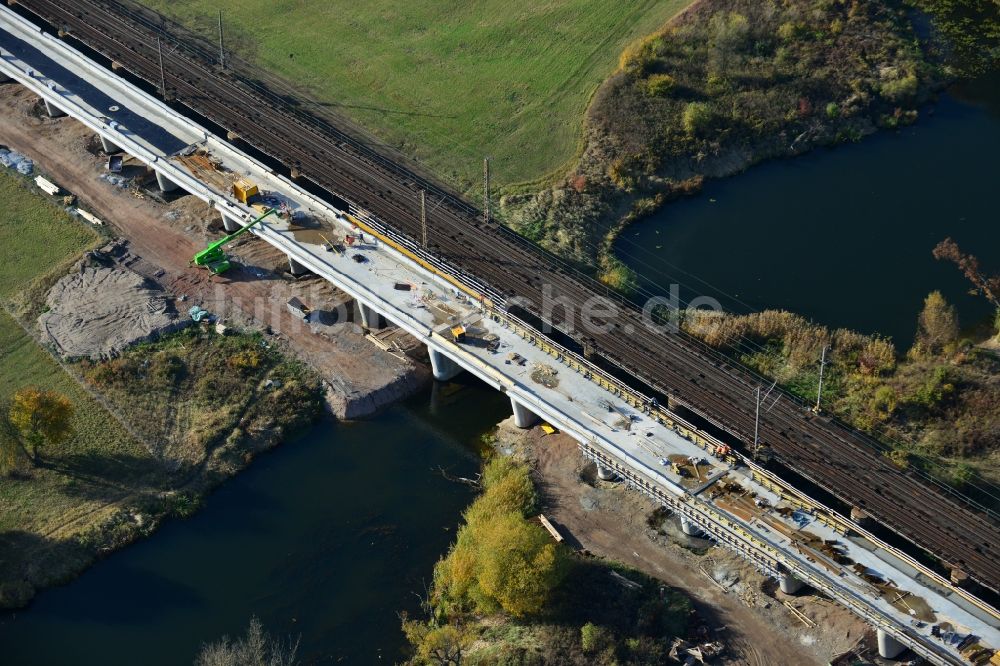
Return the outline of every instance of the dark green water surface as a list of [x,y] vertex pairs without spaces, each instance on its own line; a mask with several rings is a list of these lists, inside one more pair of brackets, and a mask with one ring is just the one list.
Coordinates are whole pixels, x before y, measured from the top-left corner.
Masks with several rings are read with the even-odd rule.
[[1000,80],[999,76],[949,92],[936,104],[923,110],[917,124],[895,131],[884,131],[854,144],[818,150],[802,157],[760,164],[735,177],[709,182],[700,196],[666,205],[660,212],[626,230],[614,248],[620,257],[641,275],[645,287],[663,293],[673,281],[681,284],[684,301],[701,294],[718,298],[726,309],[739,312],[769,308],[787,309],[824,324],[891,336],[902,349],[910,346],[924,296],[938,288],[958,307],[963,325],[971,325],[990,314],[986,301],[968,294],[969,285],[954,266],[933,260],[931,250],[943,237],[952,236],[965,250],[979,255],[985,267],[1000,271]]
[[114,554],[66,586],[42,592],[27,610],[0,616],[0,664],[150,664],[190,664],[202,643],[242,632],[252,614],[258,616],[268,631],[300,636],[303,663],[395,663],[403,646],[397,611],[415,611],[435,561],[445,552],[472,494],[467,486],[445,480],[436,470],[442,467],[457,475],[473,475],[480,465],[475,448],[480,436],[510,412],[504,395],[472,383],[454,394],[447,387],[392,408],[369,421],[345,425],[322,424],[307,435],[262,457],[208,498],[204,508],[191,519],[170,521],[151,537]]

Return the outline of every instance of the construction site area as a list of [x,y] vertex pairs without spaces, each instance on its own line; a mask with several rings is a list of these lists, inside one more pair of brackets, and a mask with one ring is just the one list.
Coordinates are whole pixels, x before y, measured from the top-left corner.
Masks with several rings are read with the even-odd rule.
[[[291,276],[286,256],[250,233],[225,247],[234,262],[224,277],[209,279],[206,269],[189,265],[196,249],[223,231],[221,219],[193,197],[159,193],[153,175],[126,160],[122,174],[112,174],[96,140],[83,127],[67,119],[52,119],[40,112],[38,98],[9,85],[0,103],[0,141],[37,158],[37,164],[66,192],[74,192],[77,204],[120,236],[86,261],[92,265],[61,280],[53,291],[53,309],[39,323],[65,355],[102,357],[157,334],[156,318],[166,327],[194,324],[189,311],[196,307],[210,314],[219,326],[261,326],[280,333],[270,336],[310,363],[331,385],[329,398],[342,418],[365,414],[429,382],[429,369],[413,339],[394,326],[366,332],[358,323],[351,299],[324,280]],[[776,600],[776,585],[741,558],[711,546],[711,541],[686,535],[655,504],[620,484],[598,480],[595,465],[582,463],[575,440],[537,428],[525,432],[508,421],[501,425],[500,445],[516,448],[534,462],[555,527],[578,549],[628,564],[688,593],[698,604],[699,615],[714,624],[710,638],[724,648],[705,662],[725,664],[823,663],[836,654],[873,657],[873,634],[855,615],[818,595]],[[478,327],[475,317],[456,327],[454,307],[431,299],[427,305],[440,329],[468,344],[495,348],[498,339]],[[717,479],[721,471],[704,460],[673,454],[669,464],[683,486],[693,489]],[[552,365],[532,363],[518,353],[508,352],[504,362],[523,368],[532,381],[553,390],[559,387],[559,373]],[[345,235],[330,226],[304,223],[297,232],[313,242],[336,244],[332,251],[347,251]],[[697,645],[677,645],[682,662]],[[618,426],[629,427],[632,420],[619,413]],[[56,325],[62,311],[73,320]],[[416,284],[398,285],[417,294]]]
[[317,276],[292,277],[285,255],[250,235],[228,244],[227,251],[240,265],[214,283],[203,268],[190,265],[197,249],[222,230],[222,218],[193,197],[159,193],[154,174],[121,154],[122,169],[117,174],[109,169],[110,157],[101,152],[100,142],[84,126],[67,119],[49,119],[39,99],[18,86],[6,85],[0,102],[2,142],[21,152],[37,156],[36,161],[66,193],[72,192],[78,200],[73,205],[106,225],[121,238],[104,252],[107,267],[86,269],[61,281],[52,295],[53,305],[40,322],[48,339],[66,356],[102,358],[128,345],[188,324],[192,307],[202,308],[223,325],[258,327],[271,330],[273,339],[287,346],[323,375],[329,386],[328,398],[335,416],[357,419],[417,390],[429,381],[425,352],[407,335],[393,327],[368,334],[355,319],[354,300]]
[[[426,252],[426,213],[421,196],[425,243],[418,247],[363,211],[344,212],[325,203],[274,171],[135,90],[119,90],[121,99],[152,109],[146,122],[165,130],[128,134],[104,115],[88,93],[53,92],[66,107],[101,130],[63,118],[31,90],[7,85],[0,106],[0,141],[34,160],[45,173],[48,193],[91,224],[110,228],[119,238],[91,254],[78,270],[56,283],[39,323],[47,341],[65,358],[105,358],[163,333],[197,324],[224,335],[229,327],[261,329],[266,339],[312,366],[324,380],[332,413],[346,419],[370,414],[434,378],[445,381],[466,370],[509,397],[516,427],[550,439],[523,454],[536,465],[550,508],[554,535],[576,540],[576,548],[630,563],[706,600],[703,581],[725,596],[716,598],[734,618],[705,630],[730,637],[732,663],[800,663],[803,649],[818,661],[918,654],[936,664],[989,663],[1000,641],[1000,615],[955,580],[949,580],[864,529],[862,516],[847,518],[822,505],[720,441],[622,383],[580,355],[552,341],[500,305],[502,294]],[[728,642],[708,632],[700,643],[675,645],[677,661],[725,658],[715,644]],[[769,623],[800,640],[764,646],[752,640]],[[85,64],[81,76],[111,76]],[[687,568],[686,575],[670,574],[673,563]],[[20,71],[29,87],[37,75]],[[127,152],[113,141],[133,143]],[[692,559],[705,550],[711,559]],[[114,103],[109,113],[126,112]]]

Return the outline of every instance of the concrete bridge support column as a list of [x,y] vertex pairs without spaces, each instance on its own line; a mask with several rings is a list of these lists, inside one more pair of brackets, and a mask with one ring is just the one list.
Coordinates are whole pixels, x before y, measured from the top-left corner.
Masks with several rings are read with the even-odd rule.
[[235,219],[227,215],[222,215],[223,229],[228,233],[232,233],[237,231],[241,228],[241,224]]
[[309,272],[309,269],[297,261],[290,255],[287,256],[288,260],[290,273],[294,276],[298,276],[303,275]]
[[433,377],[437,380],[442,381],[446,381],[451,379],[461,372],[462,368],[454,361],[441,352],[429,347],[429,354],[431,362]]
[[120,152],[121,148],[111,141],[102,135],[100,135],[101,146],[104,153],[109,155],[115,153]]
[[877,630],[877,639],[879,656],[885,659],[894,659],[906,649],[904,645],[881,628]]
[[8,82],[13,80],[12,78],[5,74],[1,72],[0,73],[0,84]]
[[702,535],[702,531],[694,521],[682,515],[680,519],[681,527],[684,534],[697,537]]
[[515,425],[519,428],[525,429],[533,426],[540,420],[538,416],[531,411],[525,406],[521,404],[512,396],[511,401]]
[[362,323],[365,328],[375,330],[385,328],[386,322],[383,316],[370,306],[358,301],[358,306]]
[[803,587],[804,583],[791,574],[786,572],[780,575],[778,579],[780,589],[782,593],[789,595],[795,594]]
[[64,112],[46,99],[45,98],[44,103],[47,114],[52,118],[60,117],[66,115]]
[[177,189],[178,185],[158,171],[155,171],[157,183],[161,192],[167,193]]
[[614,481],[618,479],[617,473],[611,468],[606,467],[599,464],[598,463],[597,468],[598,479],[605,481]]

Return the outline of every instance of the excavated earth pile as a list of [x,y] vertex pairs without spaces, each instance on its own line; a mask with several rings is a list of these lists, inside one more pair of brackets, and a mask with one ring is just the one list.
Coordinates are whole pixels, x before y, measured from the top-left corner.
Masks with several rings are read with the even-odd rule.
[[153,339],[160,335],[176,331],[191,323],[189,318],[179,316],[171,300],[155,283],[128,269],[88,265],[83,263],[79,270],[64,277],[50,291],[47,300],[49,311],[41,315],[38,320],[44,341],[52,344],[61,356],[68,358],[88,357],[94,360],[112,357],[132,344]]

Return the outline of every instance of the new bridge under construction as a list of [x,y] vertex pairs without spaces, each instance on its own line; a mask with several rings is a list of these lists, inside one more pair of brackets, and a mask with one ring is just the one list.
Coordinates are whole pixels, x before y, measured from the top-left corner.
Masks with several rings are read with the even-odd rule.
[[[868,437],[814,411],[784,393],[758,417],[754,394],[764,380],[688,336],[645,325],[640,309],[502,226],[457,195],[400,161],[341,131],[324,118],[290,102],[286,92],[241,61],[229,58],[225,64],[207,45],[146,10],[119,2],[19,1],[23,15],[45,20],[49,29],[94,51],[85,54],[111,69],[127,71],[199,121],[286,167],[291,180],[328,193],[346,233],[357,227],[382,241],[397,263],[411,261],[461,289],[470,299],[460,311],[470,330],[502,339],[511,334],[539,349],[536,362],[551,356],[626,403],[630,418],[666,448],[627,446],[638,462],[635,466],[582,439],[584,453],[723,542],[732,538],[724,524],[732,520],[766,526],[778,534],[776,547],[801,554],[839,578],[838,558],[865,562],[855,549],[845,553],[837,543],[848,533],[868,533],[832,510],[826,515],[795,514],[819,505],[781,478],[781,469],[790,470],[842,502],[843,513],[865,514],[934,556],[952,577],[932,584],[947,596],[960,594],[959,583],[969,580],[995,593],[1000,592],[1000,526],[991,512],[913,472],[895,466]],[[726,457],[719,447],[734,449],[729,463],[694,468],[669,480],[689,493],[710,498],[697,512],[685,510],[689,500],[666,495],[652,471],[673,455],[688,461],[701,455],[690,443],[722,462]],[[541,309],[547,299],[583,304],[598,295],[617,305],[600,331],[588,330],[579,308]],[[774,471],[760,467],[750,454],[756,440],[773,451]],[[760,566],[777,577],[790,573],[787,565],[762,551],[758,554]],[[537,403],[524,399],[514,404],[556,422],[540,403],[559,400],[539,394]],[[306,257],[298,257],[304,267],[326,275]],[[367,304],[392,319],[380,301]],[[829,583],[799,575],[821,589]],[[726,515],[707,521],[713,507]],[[554,328],[553,336],[542,336],[537,329]],[[434,203],[422,210],[421,194]],[[751,488],[763,502],[748,500]],[[812,536],[802,537],[803,521]],[[746,544],[733,546],[747,554]]]

